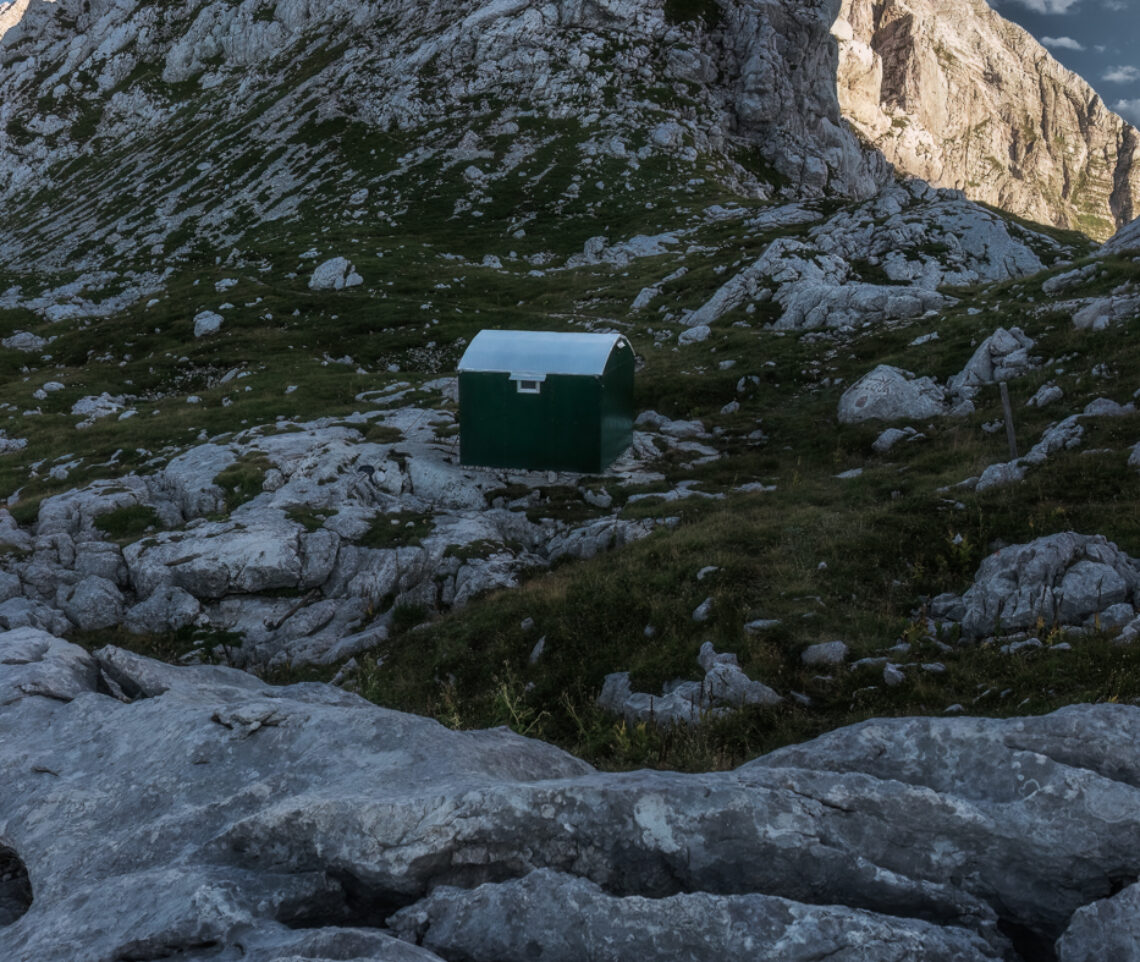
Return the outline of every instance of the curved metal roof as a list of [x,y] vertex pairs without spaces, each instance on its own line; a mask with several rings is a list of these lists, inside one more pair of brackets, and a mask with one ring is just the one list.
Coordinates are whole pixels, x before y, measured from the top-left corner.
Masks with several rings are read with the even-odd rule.
[[530,374],[601,375],[612,352],[625,338],[622,334],[565,333],[507,330],[483,330],[478,333],[467,348],[457,367],[458,372],[500,372],[512,374]]

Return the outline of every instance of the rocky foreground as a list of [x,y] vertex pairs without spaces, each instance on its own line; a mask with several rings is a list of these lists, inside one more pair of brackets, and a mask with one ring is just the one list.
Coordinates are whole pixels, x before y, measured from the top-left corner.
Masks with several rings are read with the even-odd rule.
[[274,688],[238,670],[209,666],[175,668],[111,647],[91,654],[35,628],[0,633],[0,957],[12,960],[389,960],[722,959],[756,955],[784,960],[1094,960],[1135,958],[1140,843],[1140,708],[1110,704],[1072,707],[1044,717],[874,720],[768,755],[730,772],[695,775],[661,772],[603,773],[553,747],[500,730],[455,733],[428,719],[391,712],[324,684]]

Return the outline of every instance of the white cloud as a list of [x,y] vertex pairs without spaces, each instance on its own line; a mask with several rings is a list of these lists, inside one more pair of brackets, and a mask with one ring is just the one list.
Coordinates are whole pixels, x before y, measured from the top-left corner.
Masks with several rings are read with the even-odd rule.
[[1041,42],[1047,47],[1065,49],[1077,51],[1082,51],[1086,48],[1075,39],[1066,36],[1060,37],[1050,37],[1046,36],[1041,38]]
[[1134,99],[1132,100],[1121,100],[1114,104],[1112,109],[1135,126],[1140,127],[1140,99]]
[[1128,4],[1123,0],[1103,0],[1102,6],[1108,10],[1114,12],[1122,12],[1128,8]]
[[1103,75],[1103,79],[1108,82],[1115,83],[1129,83],[1140,80],[1140,69],[1131,65],[1112,67]]
[[1047,14],[1065,14],[1081,0],[1010,0],[1038,13]]

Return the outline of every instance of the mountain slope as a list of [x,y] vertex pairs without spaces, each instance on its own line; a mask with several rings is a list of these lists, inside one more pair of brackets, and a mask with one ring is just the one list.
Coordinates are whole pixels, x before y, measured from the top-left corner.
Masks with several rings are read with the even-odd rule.
[[839,96],[844,115],[862,135],[902,171],[939,186],[964,190],[967,196],[1042,223],[1079,229],[1102,241],[1140,213],[1140,142],[1136,129],[1108,110],[1086,82],[1060,65],[1027,32],[1000,17],[982,0],[844,0],[834,31],[840,42]]
[[[34,0],[0,45],[0,191],[5,207],[0,244],[17,264],[42,266],[170,254],[205,238],[220,248],[236,242],[252,224],[313,218],[365,217],[396,225],[406,211],[408,196],[434,197],[440,215],[470,222],[514,202],[523,165],[541,159],[532,183],[533,215],[573,221],[580,189],[571,178],[587,152],[614,159],[632,189],[654,190],[639,163],[680,165],[672,184],[709,176],[765,197],[781,184],[801,195],[870,196],[888,175],[882,160],[861,149],[840,120],[832,86],[836,51],[827,31],[836,11],[832,0],[790,5],[737,1],[706,18],[624,0],[585,0],[541,7],[515,0],[308,4],[302,0],[172,3]],[[469,171],[491,159],[498,169]],[[348,205],[365,188],[371,196]]]

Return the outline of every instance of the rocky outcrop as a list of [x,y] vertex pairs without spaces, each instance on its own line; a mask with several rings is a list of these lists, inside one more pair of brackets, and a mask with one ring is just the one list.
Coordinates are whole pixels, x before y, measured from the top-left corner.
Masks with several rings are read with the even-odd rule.
[[1140,625],[1128,627],[1137,617],[1137,590],[1140,586],[1140,565],[1103,536],[1086,536],[1069,531],[1036,539],[1030,543],[1002,548],[986,559],[978,569],[972,586],[959,598],[951,594],[940,595],[932,601],[933,616],[960,623],[963,637],[974,639],[1000,631],[1100,624],[1122,626],[1134,636]]
[[857,327],[862,324],[911,318],[953,303],[939,288],[1006,280],[1038,272],[1048,263],[1061,258],[1067,249],[1052,239],[1009,222],[952,191],[938,191],[919,181],[892,184],[866,202],[846,208],[811,228],[805,240],[778,237],[759,258],[732,277],[684,321],[693,329],[710,324],[734,309],[772,301],[782,309],[774,327],[791,330]]
[[[17,549],[0,567],[0,628],[33,627],[61,633],[123,626],[133,633],[156,634],[191,626],[239,634],[244,644],[226,651],[230,664],[330,663],[375,645],[387,637],[387,620],[375,614],[403,603],[431,611],[458,608],[487,591],[518,586],[520,575],[564,559],[587,558],[649,536],[659,521],[616,517],[610,499],[582,487],[578,492],[590,517],[575,525],[552,517],[528,517],[549,502],[541,488],[577,485],[579,476],[466,468],[454,462],[452,446],[435,435],[455,422],[446,409],[397,408],[293,425],[294,430],[271,434],[255,427],[223,443],[205,442],[178,454],[148,477],[130,473],[113,480],[99,480],[43,499],[33,533],[20,528],[6,509],[0,508],[0,544]],[[617,477],[661,480],[644,465],[666,450],[707,461],[720,457],[701,422],[680,422],[647,411],[635,436],[634,450],[613,466]],[[127,512],[148,516],[150,529],[112,543],[105,527]],[[244,466],[253,480],[240,505],[227,504],[226,471]],[[362,434],[376,421],[403,439],[399,444],[367,442]],[[528,493],[510,502],[495,493],[516,485]],[[434,387],[443,392],[455,389],[454,379],[441,379]]]
[[833,30],[840,44],[839,97],[844,115],[861,135],[900,170],[938,186],[962,189],[968,196],[1042,223],[1077,229],[1103,240],[1140,213],[1140,137],[1136,129],[1111,112],[1086,82],[1057,63],[1026,31],[1000,17],[982,0],[845,0]]
[[762,944],[780,959],[1009,960],[1028,945],[1043,952],[1069,928],[1066,945],[1113,945],[1103,901],[1140,874],[1140,708],[1113,704],[1072,707],[1041,718],[874,719],[720,773],[599,772],[559,750],[505,731],[453,732],[428,719],[389,711],[323,684],[274,688],[240,671],[210,666],[175,668],[111,647],[92,654],[33,629],[0,633],[0,864],[12,878],[0,924],[0,957],[48,962],[175,957],[195,962],[213,958],[423,960],[580,959],[673,960],[682,945],[711,962]]
[[[720,3],[715,24],[668,11],[663,0],[531,4],[510,0],[388,0],[383,4],[330,3],[193,0],[183,4],[64,0],[9,8],[0,49],[0,193],[5,211],[0,242],[16,259],[73,266],[75,248],[123,257],[153,253],[181,229],[229,246],[253,223],[282,220],[314,206],[321,216],[376,217],[393,226],[401,215],[400,186],[417,190],[427,164],[439,164],[464,190],[455,215],[471,212],[505,188],[518,193],[517,167],[537,150],[555,144],[570,166],[591,152],[620,160],[636,172],[641,161],[657,155],[705,177],[707,155],[720,156],[727,181],[755,197],[774,194],[870,196],[889,178],[889,167],[878,154],[865,150],[842,121],[835,92],[836,50],[829,32],[836,0],[776,3],[742,0]],[[365,137],[399,131],[398,154],[383,169],[313,127],[352,123]],[[353,286],[364,278],[323,265],[314,276],[314,288]],[[544,118],[542,131],[519,132],[519,115]],[[406,153],[403,146],[428,129],[432,146]],[[48,190],[61,199],[46,215],[40,199]],[[110,149],[123,176],[104,175]],[[188,133],[201,126],[225,131],[206,139]],[[678,112],[674,90],[692,105]],[[577,121],[568,135],[560,122]]]

